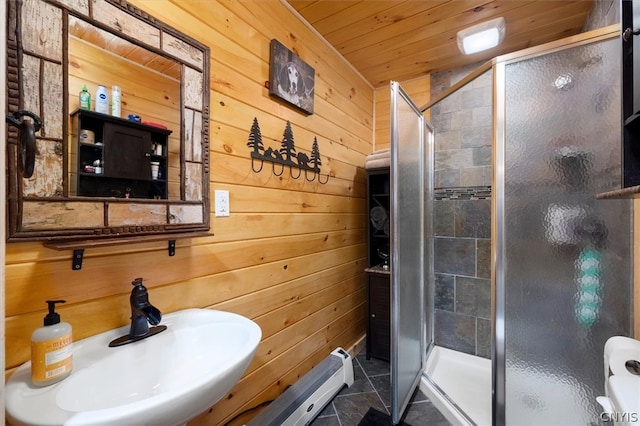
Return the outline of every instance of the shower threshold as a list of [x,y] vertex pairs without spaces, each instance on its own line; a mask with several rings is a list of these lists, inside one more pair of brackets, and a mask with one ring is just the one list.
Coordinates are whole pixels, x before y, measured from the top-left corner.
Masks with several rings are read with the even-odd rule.
[[484,358],[467,354],[438,346],[434,346],[427,361],[427,366],[419,387],[449,421],[457,425],[491,425],[491,361]]

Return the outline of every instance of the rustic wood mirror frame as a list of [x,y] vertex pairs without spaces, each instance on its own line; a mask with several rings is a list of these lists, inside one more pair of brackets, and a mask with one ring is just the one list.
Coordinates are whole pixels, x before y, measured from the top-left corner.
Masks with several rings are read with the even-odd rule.
[[[31,178],[25,180],[18,165],[19,135],[14,127],[7,127],[7,242],[37,240],[69,243],[77,240],[107,243],[111,241],[156,239],[167,234],[169,239],[205,234],[209,229],[209,47],[163,23],[123,0],[36,0],[20,1],[7,1],[7,115],[19,110],[30,110],[42,118],[42,128],[36,134],[36,153],[35,172]],[[181,67],[180,138],[180,200],[167,199],[157,200],[68,196],[69,115],[71,111],[68,98],[68,20],[70,14],[95,26],[179,63]]]

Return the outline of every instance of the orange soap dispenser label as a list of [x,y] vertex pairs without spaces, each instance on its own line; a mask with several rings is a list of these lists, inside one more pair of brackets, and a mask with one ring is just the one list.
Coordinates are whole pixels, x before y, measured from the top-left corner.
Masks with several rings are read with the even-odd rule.
[[33,381],[41,382],[50,380],[71,371],[72,367],[72,336],[70,335],[62,336],[57,338],[41,341],[31,343],[32,359],[32,364],[31,368]]

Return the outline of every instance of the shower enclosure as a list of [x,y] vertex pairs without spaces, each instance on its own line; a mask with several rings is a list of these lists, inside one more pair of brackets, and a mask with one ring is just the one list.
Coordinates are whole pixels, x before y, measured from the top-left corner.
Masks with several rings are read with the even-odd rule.
[[[603,346],[611,335],[630,335],[632,267],[632,204],[627,200],[596,200],[595,194],[621,188],[621,150],[620,48],[617,28],[611,27],[497,58],[466,75],[422,109],[434,127],[435,152],[425,160],[435,165],[435,176],[424,191],[426,207],[420,211],[432,211],[424,225],[426,246],[427,264],[410,259],[424,275],[426,357],[420,386],[453,423],[538,425],[599,424],[601,419],[596,397],[604,393]],[[400,255],[394,264],[408,268],[401,255],[417,232],[401,229],[393,252]],[[392,166],[402,168],[402,142],[392,136]],[[404,305],[392,293],[392,306],[400,316]],[[405,182],[396,197],[402,200]],[[402,340],[402,329],[395,334]]]

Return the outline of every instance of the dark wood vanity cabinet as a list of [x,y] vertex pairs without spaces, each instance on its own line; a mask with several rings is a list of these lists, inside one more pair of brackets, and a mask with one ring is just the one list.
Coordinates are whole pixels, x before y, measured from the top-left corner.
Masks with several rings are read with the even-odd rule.
[[140,129],[123,126],[119,124],[109,123],[105,123],[103,128],[104,140],[107,141],[104,145],[104,165],[103,172],[105,177],[126,179],[143,180],[149,180],[151,175],[151,155],[154,153],[152,149],[152,141],[150,132]]
[[368,266],[365,270],[367,278],[368,306],[367,339],[366,343],[367,357],[373,357],[385,360],[390,360],[390,341],[391,329],[390,306],[390,289],[391,268],[383,266],[389,264],[390,248],[390,181],[389,168],[369,170],[367,174],[367,205],[369,214],[368,229]]
[[[75,170],[77,174],[76,196],[99,197],[162,199],[168,199],[167,177],[168,167],[168,138],[172,131],[163,128],[147,125],[91,111],[79,109],[73,112],[73,132],[77,137],[77,151]],[[95,135],[93,143],[85,143],[86,139],[81,136],[81,130],[90,130]],[[158,172],[157,177],[152,175],[152,163],[157,163]]]
[[373,268],[368,268],[367,273],[368,314],[366,350],[367,358],[372,357],[390,361],[390,340],[391,328],[390,305],[390,273],[377,271]]

